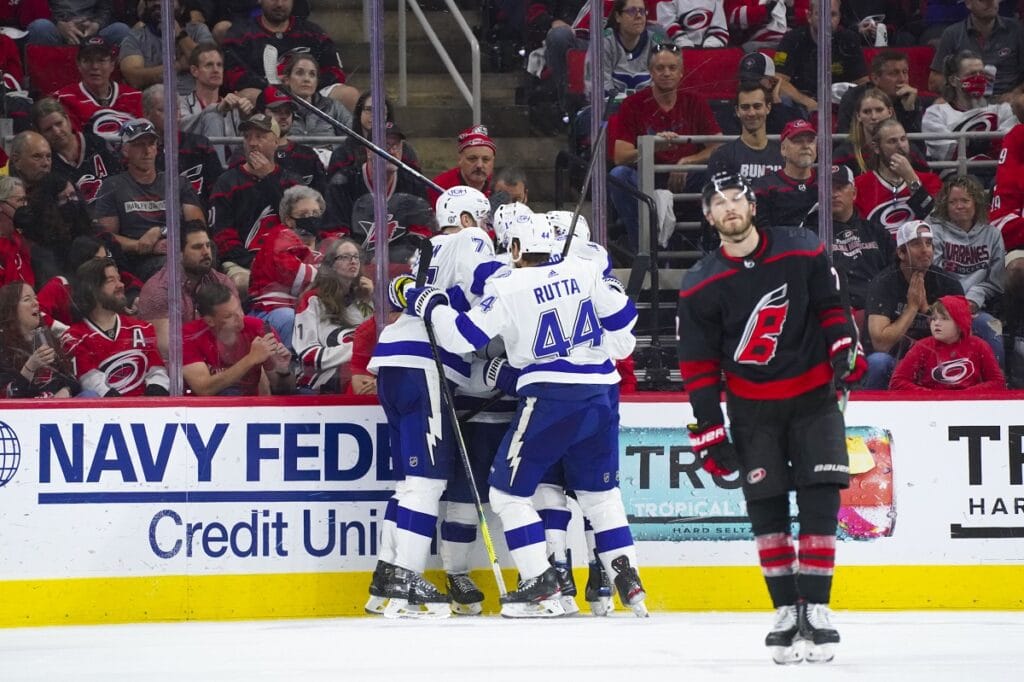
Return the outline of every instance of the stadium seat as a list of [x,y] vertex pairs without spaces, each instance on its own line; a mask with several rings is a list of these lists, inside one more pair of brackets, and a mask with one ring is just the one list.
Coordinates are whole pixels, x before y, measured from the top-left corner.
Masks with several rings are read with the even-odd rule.
[[585,70],[586,50],[580,49],[572,49],[567,52],[567,65],[568,93],[575,95],[585,95],[586,91],[585,86]]
[[731,99],[735,95],[738,83],[737,78],[738,67],[744,53],[741,48],[718,48],[714,49],[688,48],[683,50],[683,78],[680,87],[708,99]]
[[909,83],[918,90],[921,96],[936,95],[930,92],[928,86],[928,80],[930,72],[930,67],[935,51],[933,47],[927,46],[916,46],[914,47],[897,47],[889,48],[865,47],[863,51],[865,60],[869,67],[875,56],[882,50],[894,50],[906,54],[908,59],[909,73]]
[[76,62],[78,47],[67,45],[55,46],[30,44],[26,46],[26,68],[32,94],[39,96],[48,94],[79,80],[79,74]]

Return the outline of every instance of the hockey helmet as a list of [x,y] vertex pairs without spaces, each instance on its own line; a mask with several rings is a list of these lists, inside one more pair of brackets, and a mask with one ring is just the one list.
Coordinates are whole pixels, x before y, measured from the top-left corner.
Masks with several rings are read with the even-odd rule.
[[[574,212],[562,210],[549,211],[545,214],[548,222],[557,238],[562,239],[567,237],[572,223]],[[583,215],[579,215],[574,230],[574,239],[589,242],[591,238],[588,222]]]
[[459,185],[445,190],[437,200],[435,207],[435,212],[439,229],[443,229],[447,227],[462,227],[461,215],[468,212],[474,219],[478,227],[485,227],[489,217],[491,208],[488,200],[481,192],[471,187]]
[[550,254],[553,249],[554,235],[544,214],[536,214],[530,213],[527,219],[518,218],[512,225],[509,234],[510,247],[513,241],[518,241],[520,254],[534,253],[539,254]]
[[738,189],[742,191],[744,195],[751,204],[755,203],[756,199],[753,191],[746,179],[740,174],[728,172],[722,172],[714,175],[704,187],[702,191],[702,209],[705,214],[709,213],[710,209],[711,200],[714,195],[722,192],[728,189]]
[[514,223],[520,220],[528,220],[533,213],[529,207],[519,201],[498,206],[493,215],[492,225],[498,245],[507,251],[511,240],[511,228]]

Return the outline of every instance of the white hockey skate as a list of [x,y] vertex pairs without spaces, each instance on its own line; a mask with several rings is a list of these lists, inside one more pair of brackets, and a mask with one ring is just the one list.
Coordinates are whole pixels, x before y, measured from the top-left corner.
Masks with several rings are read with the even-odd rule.
[[775,619],[772,628],[766,637],[765,643],[768,648],[775,663],[781,665],[800,663],[804,660],[804,642],[799,636],[799,617],[797,605],[789,605],[776,608]]
[[840,642],[840,635],[831,623],[831,611],[828,604],[816,603],[802,603],[798,609],[800,635],[806,642],[806,661],[813,663],[826,663],[833,660],[835,653],[835,645]]
[[524,580],[520,580],[518,589],[501,597],[501,616],[508,618],[546,618],[559,617],[565,615],[565,610],[560,599],[561,595],[557,573],[553,567],[549,567],[546,571],[539,576]]
[[395,566],[389,579],[385,585],[384,596],[388,599],[382,614],[388,618],[410,618],[433,619],[446,618],[451,615],[449,598],[438,590],[420,574],[414,571]]

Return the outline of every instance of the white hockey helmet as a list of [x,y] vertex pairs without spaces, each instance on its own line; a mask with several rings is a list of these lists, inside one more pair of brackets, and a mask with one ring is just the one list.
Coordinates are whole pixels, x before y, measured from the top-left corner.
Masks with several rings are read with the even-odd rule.
[[511,241],[510,233],[512,225],[519,220],[528,220],[533,214],[532,210],[525,204],[518,202],[499,205],[493,214],[492,225],[498,245],[507,251]]
[[518,219],[512,224],[509,235],[510,247],[513,241],[518,241],[520,254],[534,253],[551,254],[554,248],[554,234],[548,223],[544,214],[536,214],[530,213],[527,219]]
[[[574,213],[570,211],[560,210],[548,211],[545,215],[549,224],[553,230],[556,237],[560,239],[565,239],[568,235]],[[581,240],[585,242],[589,242],[591,237],[588,223],[582,214],[577,221],[574,232],[574,240]]]
[[442,230],[447,227],[462,227],[461,215],[467,213],[473,217],[478,227],[485,228],[491,211],[490,203],[481,192],[471,187],[459,185],[445,190],[438,199],[435,206],[435,211],[438,227]]

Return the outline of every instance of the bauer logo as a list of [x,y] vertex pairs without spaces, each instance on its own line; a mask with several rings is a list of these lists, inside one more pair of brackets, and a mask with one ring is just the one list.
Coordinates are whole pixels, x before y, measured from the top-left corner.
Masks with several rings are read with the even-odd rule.
[[0,421],[0,487],[4,486],[11,481],[18,470],[21,460],[21,444],[13,429],[6,423]]

